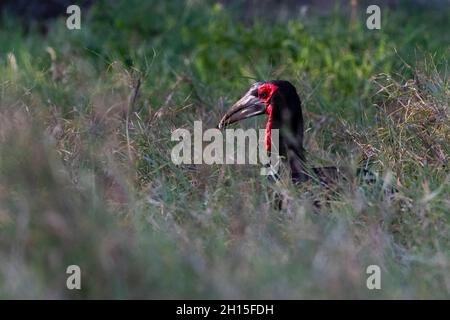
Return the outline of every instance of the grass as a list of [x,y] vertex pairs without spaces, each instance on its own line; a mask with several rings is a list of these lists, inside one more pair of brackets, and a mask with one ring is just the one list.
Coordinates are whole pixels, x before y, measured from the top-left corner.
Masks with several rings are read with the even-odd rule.
[[[272,19],[238,20],[238,7],[231,9],[209,2],[147,1],[118,1],[111,5],[99,1],[83,18],[81,31],[68,31],[62,18],[52,21],[46,37],[34,26],[26,33],[17,19],[4,15],[0,25],[0,275],[0,298],[373,298],[450,298],[449,76],[448,72],[449,38],[442,30],[450,28],[449,12],[402,7],[394,12],[383,8],[383,25],[380,31],[366,30],[364,13],[354,23],[338,12],[320,16],[303,17],[292,14],[287,22]],[[399,189],[393,198],[385,194],[381,185],[362,185],[354,181],[343,183],[329,205],[314,210],[313,199],[325,197],[326,191],[314,184],[295,189],[287,182],[275,187],[265,180],[254,166],[175,166],[170,160],[172,130],[183,127],[192,130],[193,121],[202,120],[204,127],[214,127],[224,112],[254,80],[288,79],[296,85],[303,101],[308,159],[314,164],[367,164]],[[66,266],[77,263],[82,269],[82,291],[66,290]],[[368,290],[366,268],[373,263],[382,269],[382,290]],[[287,200],[282,213],[270,206],[270,190],[277,187]],[[244,126],[264,127],[263,119],[247,121]]]

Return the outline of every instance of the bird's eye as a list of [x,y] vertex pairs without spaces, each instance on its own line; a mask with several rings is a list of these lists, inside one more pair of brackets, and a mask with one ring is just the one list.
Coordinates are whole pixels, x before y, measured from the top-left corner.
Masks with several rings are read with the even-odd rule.
[[267,98],[267,92],[263,91],[264,92],[260,92],[259,96],[261,96],[259,97],[264,99]]

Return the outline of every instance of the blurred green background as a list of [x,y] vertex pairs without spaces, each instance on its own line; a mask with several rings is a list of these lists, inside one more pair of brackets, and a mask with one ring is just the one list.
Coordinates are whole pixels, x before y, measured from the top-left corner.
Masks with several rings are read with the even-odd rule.
[[[54,6],[38,9],[39,2],[1,2],[0,45],[0,298],[54,298],[61,299],[106,298],[370,298],[450,298],[449,74],[450,6],[448,1],[380,1],[382,30],[367,30],[367,1],[99,1],[83,1],[80,31],[66,29],[65,1],[54,1]],[[385,195],[381,185],[362,185],[355,180],[344,183],[333,196],[315,184],[295,188],[287,181],[279,186],[269,184],[254,166],[175,166],[170,160],[171,132],[178,128],[192,129],[193,121],[202,120],[204,128],[216,126],[222,114],[253,82],[283,78],[296,85],[303,103],[308,159],[312,164],[369,164],[380,176],[396,185],[399,191],[393,198]],[[67,265],[78,264],[82,271],[82,291],[66,289]],[[378,264],[382,271],[382,290],[367,290],[367,265]],[[287,202],[283,211],[274,211],[269,200],[272,188],[283,194]],[[264,128],[264,119],[248,120],[242,125]],[[319,210],[312,205],[313,201],[332,197]]]

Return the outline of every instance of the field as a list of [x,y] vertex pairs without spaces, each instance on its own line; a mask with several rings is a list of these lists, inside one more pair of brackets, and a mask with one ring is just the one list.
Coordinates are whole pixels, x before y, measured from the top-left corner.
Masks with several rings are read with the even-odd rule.
[[[201,1],[131,1],[97,2],[88,10],[83,9],[81,30],[67,30],[64,16],[48,22],[46,34],[36,20],[27,24],[5,13],[0,20],[0,298],[113,299],[143,298],[370,299],[450,299],[450,69],[450,6],[424,8],[406,4],[395,8],[382,7],[382,29],[367,30],[365,6],[353,17],[338,8],[325,13],[278,12],[275,6],[257,14],[243,14],[243,6]],[[367,166],[381,177],[376,184],[364,184],[356,179],[342,183],[335,194],[312,182],[296,188],[288,180],[276,186],[260,175],[258,167],[247,165],[174,165],[171,160],[171,132],[179,127],[192,130],[194,121],[203,121],[204,128],[215,128],[221,117],[255,80],[288,79],[296,86],[302,101],[309,164]],[[66,267],[77,264],[82,271],[81,290],[67,290]],[[381,267],[381,290],[369,290],[366,285],[368,265]],[[286,203],[282,211],[274,210],[269,195],[274,188],[285,196]],[[265,118],[256,118],[234,126],[264,128]],[[383,191],[388,183],[399,191],[390,196]],[[317,208],[314,199],[329,199],[328,203]]]

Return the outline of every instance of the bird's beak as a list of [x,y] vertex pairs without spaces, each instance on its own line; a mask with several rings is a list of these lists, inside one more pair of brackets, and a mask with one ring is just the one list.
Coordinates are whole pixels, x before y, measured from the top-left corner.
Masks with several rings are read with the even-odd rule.
[[262,114],[266,113],[266,107],[264,103],[257,97],[256,97],[249,92],[245,95],[231,107],[231,108],[222,118],[218,126],[219,130],[229,125],[238,121]]

